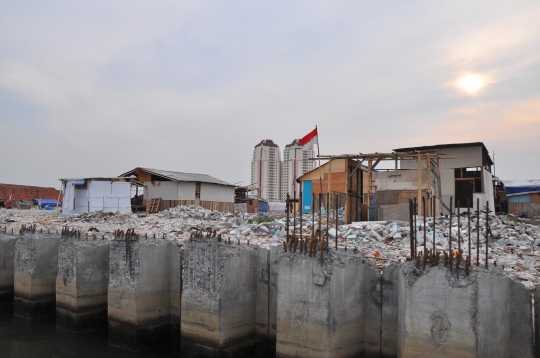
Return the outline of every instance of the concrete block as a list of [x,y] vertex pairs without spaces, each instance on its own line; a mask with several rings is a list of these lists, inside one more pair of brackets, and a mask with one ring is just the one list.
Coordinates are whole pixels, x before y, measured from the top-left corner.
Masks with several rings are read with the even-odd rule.
[[183,357],[203,356],[212,357],[256,357],[256,305],[257,283],[257,250],[256,246],[218,243],[216,238],[191,239],[186,245],[184,252],[184,265],[181,308],[181,353]]
[[180,333],[181,311],[181,301],[182,277],[183,247],[179,247],[176,243],[171,243],[170,257],[170,268],[171,272],[170,279],[171,279],[170,286],[170,304],[171,326],[171,349],[180,349]]
[[78,333],[88,332],[107,329],[107,301],[109,278],[109,241],[91,236],[88,240],[84,238],[79,239],[75,237],[63,236],[59,247],[58,258],[58,274],[56,280],[56,323],[57,327]]
[[381,357],[386,358],[397,357],[397,335],[398,313],[398,281],[399,267],[396,263],[386,267],[382,271],[381,283],[382,289],[382,293],[381,305],[382,309],[381,316],[381,343],[380,352]]
[[[318,253],[315,258],[291,253],[282,254],[278,270],[278,296],[276,357],[336,357],[379,356],[378,346],[380,327],[380,309],[376,307],[380,299],[380,280],[377,276],[377,270],[360,255],[342,251],[326,250],[323,266]],[[376,292],[370,292],[369,287],[375,288]],[[366,335],[366,330],[375,330]]]
[[58,271],[58,249],[60,242],[60,234],[45,234],[27,232],[21,235],[15,244],[14,277],[14,314],[29,319],[46,319],[55,317],[56,299],[56,279]]
[[121,237],[110,242],[109,263],[108,313],[108,329],[109,344],[138,352],[169,348],[171,335],[170,319],[171,283],[171,270],[170,263],[172,244],[165,239],[147,240]]
[[15,245],[18,235],[15,235],[12,230],[8,232],[5,228],[0,230],[0,308],[5,307],[10,307],[13,305],[14,295],[14,267]]
[[275,244],[262,247],[257,247],[257,283],[256,306],[256,325],[257,351],[259,356],[275,356],[277,307],[277,266],[279,262],[279,256],[283,249],[281,245]]
[[463,270],[451,271],[442,265],[427,268],[424,272],[415,268],[413,262],[402,265],[398,285],[398,357],[532,357],[534,348],[531,295],[525,288],[501,272],[474,268],[469,277],[465,277]]

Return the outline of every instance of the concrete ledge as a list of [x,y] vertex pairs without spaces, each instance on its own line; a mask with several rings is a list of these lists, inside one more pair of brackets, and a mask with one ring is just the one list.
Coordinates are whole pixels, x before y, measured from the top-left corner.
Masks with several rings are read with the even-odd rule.
[[181,343],[182,356],[188,357],[204,354],[211,357],[252,357],[256,356],[256,342],[257,248],[253,246],[232,244],[218,243],[216,238],[191,239],[186,245],[184,252],[184,269],[182,282]]
[[58,274],[56,280],[56,326],[76,333],[82,333],[94,331],[103,331],[107,329],[107,294],[109,278],[109,242],[101,240],[80,240],[75,236],[63,236],[59,247],[58,260]]

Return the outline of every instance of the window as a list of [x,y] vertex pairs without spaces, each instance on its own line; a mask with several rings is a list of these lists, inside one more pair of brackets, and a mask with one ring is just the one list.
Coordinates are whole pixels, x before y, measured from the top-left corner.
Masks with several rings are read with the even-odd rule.
[[483,193],[482,180],[482,171],[481,167],[475,167],[471,168],[458,168],[454,169],[455,179],[455,207],[467,208],[467,201],[469,205],[473,205],[473,193]]

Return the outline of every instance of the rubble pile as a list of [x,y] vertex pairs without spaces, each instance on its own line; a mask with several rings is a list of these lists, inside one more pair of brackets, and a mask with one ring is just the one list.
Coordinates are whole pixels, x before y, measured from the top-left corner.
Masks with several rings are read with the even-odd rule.
[[[90,235],[98,235],[112,240],[115,230],[134,229],[137,234],[174,240],[181,244],[195,232],[213,230],[236,243],[247,243],[255,245],[264,245],[282,242],[286,237],[286,218],[284,213],[235,214],[212,211],[195,206],[180,206],[154,214],[120,214],[97,212],[66,217],[57,211],[0,209],[0,227],[16,231],[23,225],[35,225],[44,231],[60,231],[62,227],[79,230]],[[531,288],[540,283],[540,226],[533,220],[511,216],[489,215],[487,228],[485,212],[481,213],[479,221],[476,212],[471,212],[470,249],[472,266],[476,265],[478,251],[480,264],[485,265],[486,236],[489,232],[488,264],[518,279],[526,286]],[[380,267],[406,260],[410,255],[410,222],[400,221],[358,222],[346,225],[340,216],[337,224],[332,216],[327,224],[326,215],[322,215],[320,226],[318,220],[320,215],[304,214],[301,219],[297,213],[295,227],[292,214],[289,223],[289,232],[308,236],[315,234],[328,235],[330,250],[336,245],[361,252]],[[435,249],[439,251],[457,250],[459,237],[464,258],[469,256],[469,235],[467,215],[451,218],[444,216],[425,219],[425,248],[431,250],[435,241]],[[419,217],[413,224],[417,240],[417,252],[424,251],[424,219]],[[479,246],[477,242],[477,225],[480,229]]]

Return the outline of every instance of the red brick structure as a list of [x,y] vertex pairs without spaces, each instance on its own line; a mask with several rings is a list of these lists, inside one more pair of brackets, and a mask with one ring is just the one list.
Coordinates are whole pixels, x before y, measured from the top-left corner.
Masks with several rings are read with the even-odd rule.
[[[11,195],[11,200],[32,200],[36,198],[45,199],[53,199],[58,200],[59,194],[60,191],[54,188],[49,187],[27,186],[23,185],[5,184],[0,184],[0,201],[9,200]],[[60,202],[62,199],[60,196]]]

